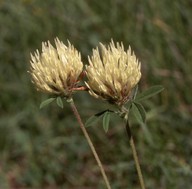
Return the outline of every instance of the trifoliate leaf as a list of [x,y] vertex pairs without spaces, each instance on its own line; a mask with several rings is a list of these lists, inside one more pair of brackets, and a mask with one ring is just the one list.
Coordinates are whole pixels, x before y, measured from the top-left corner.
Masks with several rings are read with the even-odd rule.
[[142,105],[142,104],[136,102],[132,103],[135,105],[139,112],[142,119],[142,122],[145,123],[146,119],[146,112],[143,106]]
[[46,100],[42,102],[41,101],[40,108],[41,109],[49,104],[55,100],[57,98],[50,98]]
[[138,95],[137,96],[135,100],[136,101],[138,102],[149,98],[159,93],[165,89],[160,85],[156,85],[158,86],[153,86],[148,89],[147,90],[143,92]]
[[61,98],[62,97],[57,97],[56,100],[57,105],[61,108],[63,108],[63,102]]
[[139,110],[135,104],[133,102],[131,109],[131,110],[133,113],[135,117],[139,123],[143,122],[143,119],[141,114]]
[[110,117],[110,112],[105,112],[104,116],[103,117],[103,128],[105,132],[107,132],[109,127]]

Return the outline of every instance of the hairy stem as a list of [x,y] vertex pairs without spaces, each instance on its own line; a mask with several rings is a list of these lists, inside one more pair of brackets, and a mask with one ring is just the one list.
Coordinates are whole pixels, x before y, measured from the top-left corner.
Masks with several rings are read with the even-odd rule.
[[92,142],[87,131],[86,130],[86,129],[83,123],[76,107],[72,98],[68,100],[68,101],[75,116],[76,117],[82,131],[91,149],[94,156],[99,167],[101,172],[106,185],[107,189],[111,189],[111,187],[109,183],[108,179],[106,175],[103,167],[98,155]]
[[133,157],[135,162],[136,168],[140,183],[141,189],[145,189],[145,186],[143,176],[142,174],[140,165],[136,149],[133,138],[131,132],[131,131],[128,120],[126,120],[126,130],[128,135],[131,148],[133,153]]

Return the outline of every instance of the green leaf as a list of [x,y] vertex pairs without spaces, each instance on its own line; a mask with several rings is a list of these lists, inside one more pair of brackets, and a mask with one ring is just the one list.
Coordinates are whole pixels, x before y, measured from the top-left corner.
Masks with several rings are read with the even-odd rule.
[[63,102],[61,98],[62,97],[57,97],[56,100],[57,105],[61,108],[63,108]]
[[135,102],[134,103],[134,104],[138,110],[142,119],[142,122],[145,123],[146,119],[146,112],[143,106],[142,105],[142,104]]
[[41,109],[49,104],[55,100],[57,98],[50,98],[46,100],[42,102],[41,101],[40,108]]
[[143,119],[141,114],[139,110],[135,104],[133,102],[131,109],[131,110],[133,113],[138,122],[141,123],[143,122]]
[[101,119],[103,115],[99,116],[94,115],[92,116],[86,121],[85,126],[85,127],[89,127],[94,125]]
[[142,128],[147,141],[150,145],[154,147],[155,146],[152,136],[145,123],[142,123],[140,124]]
[[102,111],[94,115],[96,116],[100,116],[109,111],[111,111],[107,109],[107,110]]
[[109,113],[114,113],[114,111],[112,110],[107,109],[107,110],[102,111],[92,116],[86,121],[85,126],[88,127],[92,126],[98,122],[100,119],[101,121],[101,119],[106,113],[111,114]]
[[155,85],[157,86],[153,86],[148,89],[145,91],[141,93],[136,97],[136,101],[138,102],[149,98],[159,93],[165,89],[160,85]]
[[103,128],[105,132],[107,132],[109,127],[110,117],[110,112],[106,112],[103,117]]

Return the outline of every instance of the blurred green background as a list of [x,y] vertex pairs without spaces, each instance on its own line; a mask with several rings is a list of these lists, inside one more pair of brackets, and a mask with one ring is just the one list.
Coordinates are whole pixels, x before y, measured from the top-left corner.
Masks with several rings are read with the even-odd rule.
[[[91,54],[92,49],[100,43],[108,43],[112,37],[116,41],[123,41],[126,49],[130,44],[142,64],[142,78],[139,85],[140,92],[155,84],[162,84],[165,88],[162,93],[143,103],[147,110],[147,126],[141,126],[135,123],[132,128],[146,184],[147,189],[171,189],[192,188],[192,104],[191,90],[192,82],[192,0],[176,0],[172,1],[162,0],[133,1],[129,0],[107,0],[103,1],[93,0],[48,0],[44,1],[30,0],[0,0],[0,7],[0,188],[63,188],[94,189],[105,188],[101,175],[85,139],[67,103],[64,104],[64,110],[60,109],[53,103],[47,108],[39,111],[39,105],[47,96],[36,91],[30,81],[30,76],[27,72],[29,65],[30,53],[41,48],[42,41],[53,40],[57,36],[64,42],[70,41],[82,54],[83,61],[87,65],[87,55]],[[122,121],[114,117],[110,124],[110,131],[106,134],[100,125],[87,128],[100,156],[113,189],[120,189],[129,188],[140,189],[130,147]],[[75,101],[84,121],[94,114],[108,108],[108,104],[93,98],[85,93],[75,94]]]

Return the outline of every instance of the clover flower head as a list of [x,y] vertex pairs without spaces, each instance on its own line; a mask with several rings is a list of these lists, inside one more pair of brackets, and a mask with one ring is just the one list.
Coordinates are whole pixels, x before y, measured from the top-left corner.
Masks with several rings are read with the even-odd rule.
[[86,66],[86,73],[88,80],[86,84],[89,89],[89,93],[94,97],[103,99],[120,106],[126,103],[130,98],[131,92],[133,88],[137,85],[141,77],[140,67],[141,67],[140,63],[137,59],[134,53],[132,52],[130,47],[126,52],[122,43],[114,44],[113,39],[107,47],[100,43],[101,49],[101,53],[97,48],[93,50],[93,55],[89,59],[89,65]]
[[83,67],[83,63],[81,61],[81,56],[79,52],[68,42],[68,46],[67,46],[57,38],[55,40],[56,49],[51,45],[49,41],[42,43],[42,50],[41,54],[37,49],[33,56],[31,53],[30,69],[29,73],[30,73],[32,77],[32,82],[36,85],[36,89],[44,92],[63,96],[68,97],[72,94],[79,81],[80,76],[82,72]]

